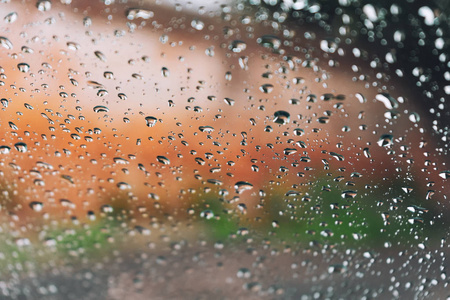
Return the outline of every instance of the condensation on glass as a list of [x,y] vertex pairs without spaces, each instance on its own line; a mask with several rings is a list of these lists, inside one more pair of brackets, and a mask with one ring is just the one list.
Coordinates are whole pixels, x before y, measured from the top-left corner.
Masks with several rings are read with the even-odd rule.
[[69,0],[7,1],[0,2],[0,237],[0,299],[403,299],[448,299],[448,234],[450,173],[449,148],[449,12],[446,1],[324,1],[314,0],[184,1]]

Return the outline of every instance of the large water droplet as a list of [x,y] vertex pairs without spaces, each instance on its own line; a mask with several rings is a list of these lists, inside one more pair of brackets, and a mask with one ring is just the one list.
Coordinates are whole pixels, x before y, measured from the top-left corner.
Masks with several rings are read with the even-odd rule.
[[233,41],[232,41],[229,47],[229,49],[236,53],[239,53],[243,51],[247,48],[247,44],[243,41],[239,40],[235,40]]
[[393,136],[390,134],[382,134],[377,143],[379,144],[377,145],[384,147],[388,147],[392,145],[393,143]]
[[12,23],[16,21],[18,17],[18,14],[16,12],[12,12],[8,14],[4,17],[4,21],[7,23]]
[[12,43],[8,38],[1,36],[0,37],[0,44],[5,48],[9,50],[13,48],[13,44]]
[[37,212],[38,212],[42,211],[43,207],[44,206],[42,202],[34,201],[29,204],[29,205],[31,209]]
[[416,123],[420,121],[420,115],[418,113],[414,112],[412,112],[411,114],[410,112],[409,119],[410,121],[414,123]]
[[236,182],[234,187],[235,187],[236,192],[240,194],[247,190],[249,190],[253,188],[253,185],[251,183],[244,181],[238,181],[240,182]]
[[93,109],[94,112],[99,113],[104,113],[102,112],[106,113],[109,112],[109,108],[105,106],[99,105],[97,107],[96,105]]
[[170,161],[167,157],[163,156],[157,156],[157,161],[161,163],[161,164],[168,165],[170,164]]
[[23,153],[27,152],[27,144],[26,144],[22,142],[18,142],[20,143],[16,143],[14,146],[16,150]]
[[277,123],[278,124],[284,125],[289,123],[290,121],[290,115],[288,112],[281,110],[280,111],[276,111],[274,114],[274,118],[273,122]]
[[145,19],[149,19],[153,17],[154,15],[153,11],[143,9],[135,8],[131,8],[133,9],[129,9],[126,14],[128,20],[133,20],[139,18]]
[[439,176],[444,179],[449,179],[450,177],[450,171],[448,170],[444,171],[443,171],[439,173]]
[[49,11],[51,9],[52,5],[50,0],[39,0],[36,4],[37,9],[42,12]]
[[260,36],[257,40],[257,43],[264,47],[269,48],[274,50],[278,50],[281,46],[282,44],[281,40],[277,37],[272,35],[265,35],[261,37]]
[[149,127],[154,127],[157,122],[157,118],[156,118],[152,116],[147,116],[146,118],[145,116],[146,125]]
[[390,95],[386,93],[376,94],[376,100],[377,100],[383,103],[387,109],[391,110],[392,109],[398,108],[398,104],[397,100],[390,96]]
[[30,66],[26,63],[19,63],[17,66],[19,70],[20,71],[24,73],[25,73],[29,72],[30,68]]

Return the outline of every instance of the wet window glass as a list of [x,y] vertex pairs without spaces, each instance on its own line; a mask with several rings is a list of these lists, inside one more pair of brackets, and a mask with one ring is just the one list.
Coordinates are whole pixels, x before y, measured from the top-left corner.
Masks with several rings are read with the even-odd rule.
[[449,1],[293,0],[191,0],[78,0],[0,0],[0,299],[449,299],[449,193],[450,185],[449,134],[450,122]]

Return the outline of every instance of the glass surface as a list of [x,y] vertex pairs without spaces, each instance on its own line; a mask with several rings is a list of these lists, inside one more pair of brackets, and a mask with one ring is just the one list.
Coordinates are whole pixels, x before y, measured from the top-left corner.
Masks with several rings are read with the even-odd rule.
[[129,0],[0,1],[0,299],[420,299],[448,299],[449,211],[450,168],[449,149],[450,110],[449,1],[283,0],[215,1]]

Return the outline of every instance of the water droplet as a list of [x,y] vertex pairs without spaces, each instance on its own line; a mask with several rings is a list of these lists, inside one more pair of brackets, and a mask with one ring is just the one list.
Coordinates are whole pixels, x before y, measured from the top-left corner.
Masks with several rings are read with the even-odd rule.
[[329,121],[329,117],[319,117],[318,120],[319,123],[323,124],[327,124]]
[[146,19],[144,20],[152,18],[154,15],[153,11],[143,9],[135,8],[131,8],[133,9],[129,9],[126,14],[128,20],[133,20],[139,18]]
[[411,114],[410,112],[409,119],[410,121],[414,123],[416,123],[420,121],[420,115],[418,113],[414,112],[412,112]]
[[18,17],[18,14],[16,12],[12,12],[8,14],[4,17],[4,21],[8,23],[12,23],[16,21]]
[[24,73],[25,73],[29,72],[30,66],[26,63],[19,63],[17,66],[19,70],[20,71]]
[[21,142],[17,143],[14,146],[16,150],[23,153],[27,152],[27,145],[25,143]]
[[383,134],[379,139],[377,143],[378,143],[379,146],[384,147],[388,147],[392,145],[393,143],[393,135],[389,134]]
[[34,201],[29,204],[29,205],[31,209],[37,212],[38,212],[42,211],[43,207],[43,203],[42,202]]
[[251,273],[249,269],[245,268],[240,268],[237,273],[236,276],[239,278],[245,278],[247,279],[251,277]]
[[66,44],[69,49],[75,51],[79,50],[81,48],[80,44],[73,42],[67,42]]
[[450,171],[448,170],[445,171],[441,172],[440,171],[439,176],[444,179],[449,179],[450,177]]
[[161,70],[161,73],[163,77],[169,77],[170,73],[169,69],[165,67],[164,66]]
[[203,29],[205,25],[201,20],[195,19],[191,21],[191,26],[195,29],[200,31],[203,30]]
[[345,199],[346,198],[355,198],[357,196],[357,192],[349,190],[342,192],[341,197]]
[[284,150],[284,154],[287,155],[291,155],[297,153],[297,149],[293,148],[285,148]]
[[86,27],[90,27],[92,24],[92,20],[91,18],[87,16],[88,17],[83,18],[83,25]]
[[94,53],[97,58],[103,62],[106,62],[106,56],[100,51],[95,51]]
[[240,40],[235,40],[233,41],[232,41],[229,47],[229,49],[236,53],[239,53],[245,50],[247,46],[248,45],[244,42]]
[[200,126],[199,129],[202,132],[210,133],[214,131],[214,128],[211,126]]
[[117,187],[122,190],[127,190],[131,189],[131,187],[128,183],[124,182],[119,182],[118,184],[117,182]]
[[376,100],[377,100],[383,103],[387,109],[391,110],[392,109],[398,108],[399,105],[398,104],[397,100],[390,96],[390,95],[386,93],[376,94]]
[[50,10],[52,6],[51,1],[49,0],[39,0],[36,5],[37,9],[42,12],[45,12]]
[[97,107],[96,105],[93,109],[94,112],[99,113],[105,113],[109,112],[109,108],[105,106],[99,105]]
[[338,47],[338,45],[334,40],[328,39],[326,40],[322,40],[320,43],[320,47],[322,51],[330,53],[335,53]]
[[9,126],[14,130],[18,130],[18,127],[12,122],[8,122]]
[[361,103],[366,103],[367,101],[367,100],[364,95],[363,95],[360,93],[356,93],[355,96],[359,101]]
[[0,153],[3,154],[9,154],[11,150],[12,149],[8,146],[0,146]]
[[260,86],[260,91],[262,91],[262,92],[267,94],[272,92],[274,88],[272,84],[264,84]]
[[0,44],[5,48],[9,50],[13,48],[13,44],[12,43],[8,38],[1,36],[0,37]]
[[169,165],[170,164],[170,160],[167,157],[163,156],[157,156],[157,161],[160,163],[165,165]]
[[233,106],[235,102],[236,101],[230,98],[224,98],[225,103],[229,105],[229,106]]
[[114,163],[121,164],[129,164],[129,161],[123,158],[119,157],[114,157],[116,158],[113,158]]
[[342,155],[334,152],[330,152],[330,155],[336,159],[336,160],[340,161],[344,161],[345,159],[346,158]]
[[274,114],[274,118],[273,122],[278,124],[285,125],[289,123],[290,121],[290,115],[288,112],[281,110],[280,111],[276,111]]
[[235,186],[236,193],[242,193],[247,190],[251,190],[253,187],[253,185],[251,183],[243,181],[238,181],[240,182],[236,182],[234,188]]
[[214,218],[214,214],[213,211],[209,210],[205,210],[201,212],[200,215],[201,218],[205,218],[205,219],[209,220]]
[[152,116],[147,116],[146,118],[145,116],[146,125],[149,127],[153,127],[155,126],[157,122],[157,118],[156,118]]
[[106,204],[101,206],[101,211],[104,213],[112,213],[114,209],[113,208],[111,205]]
[[274,50],[278,50],[281,46],[282,44],[281,40],[277,37],[272,35],[265,35],[257,39],[257,43],[264,47],[269,48]]

